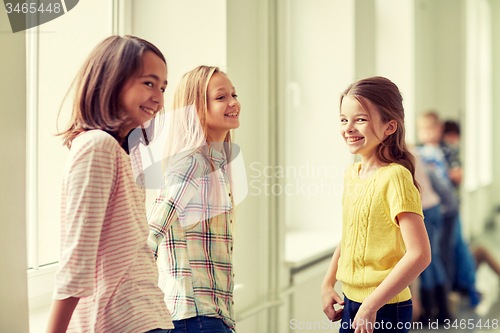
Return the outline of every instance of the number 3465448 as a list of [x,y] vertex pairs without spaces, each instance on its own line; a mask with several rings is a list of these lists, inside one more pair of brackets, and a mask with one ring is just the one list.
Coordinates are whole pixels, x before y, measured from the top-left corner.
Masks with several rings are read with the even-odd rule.
[[9,14],[14,12],[21,13],[42,13],[46,12],[50,13],[54,12],[59,14],[62,9],[60,3],[46,3],[48,4],[41,3],[39,6],[35,3],[25,3],[21,4],[19,3],[15,4],[9,3],[5,3],[7,13]]

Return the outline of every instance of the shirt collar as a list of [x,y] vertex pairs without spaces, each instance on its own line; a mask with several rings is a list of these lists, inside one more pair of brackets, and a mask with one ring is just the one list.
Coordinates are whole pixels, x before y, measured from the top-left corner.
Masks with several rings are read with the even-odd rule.
[[220,167],[224,166],[226,163],[226,158],[224,149],[222,149],[222,152],[220,152],[210,147],[209,149],[209,153],[214,164]]

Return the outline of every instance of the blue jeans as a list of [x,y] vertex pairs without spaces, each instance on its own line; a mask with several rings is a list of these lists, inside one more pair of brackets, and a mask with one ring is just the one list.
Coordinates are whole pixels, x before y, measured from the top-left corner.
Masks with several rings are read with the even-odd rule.
[[156,329],[152,330],[145,333],[169,333],[172,331],[169,329]]
[[454,236],[455,240],[455,275],[453,283],[454,288],[461,290],[467,290],[467,291],[475,289],[476,267],[475,260],[468,246],[463,239],[461,231],[461,221],[460,214],[457,218],[455,232]]
[[177,321],[173,321],[175,328],[169,333],[233,333],[233,330],[226,325],[223,320],[219,318],[202,316],[195,317]]
[[[412,300],[407,301],[390,304],[386,304],[377,311],[376,322],[373,326],[374,328],[374,332],[386,332],[409,333],[412,323]],[[349,300],[348,298],[344,296],[345,303],[343,313],[340,330],[339,333],[352,333],[355,331],[351,326],[360,307],[361,303]]]
[[456,235],[457,231],[457,224],[459,220],[458,214],[448,216],[443,216],[443,232],[441,235],[441,257],[447,276],[447,283],[451,288],[456,277],[456,260],[455,251],[457,239]]
[[441,258],[440,243],[443,227],[443,217],[441,211],[441,207],[439,204],[423,211],[425,225],[428,235],[430,243],[432,256],[432,260],[428,267],[420,274],[421,287],[422,289],[431,290],[438,286],[444,286],[447,279],[447,276],[445,268]]

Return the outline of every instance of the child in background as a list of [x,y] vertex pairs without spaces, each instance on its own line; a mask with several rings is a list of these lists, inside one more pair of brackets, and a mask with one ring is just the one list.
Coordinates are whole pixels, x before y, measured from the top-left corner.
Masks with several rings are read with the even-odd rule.
[[173,316],[175,328],[172,332],[201,332],[220,333],[233,332],[235,321],[233,306],[233,291],[234,281],[232,257],[233,253],[233,184],[228,163],[232,160],[231,137],[230,130],[238,128],[240,108],[235,89],[227,76],[216,67],[200,66],[185,75],[175,90],[171,123],[176,130],[171,129],[166,147],[165,180],[167,186],[161,190],[148,213],[150,229],[150,245],[157,256],[160,274],[159,284],[165,295],[165,301]]
[[[430,263],[431,257],[429,242],[423,221],[420,197],[414,177],[415,169],[413,158],[406,147],[402,97],[396,85],[386,78],[373,77],[352,83],[341,96],[340,117],[340,131],[351,153],[361,155],[361,160],[346,171],[343,201],[343,227],[341,244],[337,247],[322,285],[322,300],[324,311],[330,320],[342,319],[340,332],[376,332],[408,332],[412,317],[411,295],[408,286]],[[334,291],[336,280],[342,281],[344,300]],[[345,304],[343,310],[335,310],[334,304]]]
[[434,190],[430,179],[427,173],[426,167],[418,153],[414,153],[415,159],[415,178],[419,184],[421,189],[421,196],[425,227],[427,231],[432,251],[432,260],[428,267],[420,274],[420,283],[419,290],[412,290],[412,294],[420,296],[421,308],[423,314],[416,319],[427,325],[429,321],[437,321],[443,324],[446,319],[451,320],[448,304],[447,275],[441,258],[440,249],[440,242],[443,231],[443,221],[439,195]]
[[[452,120],[444,121],[443,129],[443,133],[441,146],[448,164],[449,169],[448,173],[456,188],[458,187],[462,180],[462,175],[461,162],[459,158],[460,142],[460,127],[458,123]],[[476,268],[483,262],[487,263],[494,272],[500,277],[500,265],[496,259],[485,246],[477,244],[471,245],[471,250],[474,256],[476,263]]]
[[457,228],[459,207],[459,201],[455,196],[452,183],[448,175],[447,163],[440,145],[442,134],[442,124],[435,112],[430,111],[422,114],[417,120],[417,135],[423,146],[417,147],[418,154],[422,158],[434,190],[440,197],[443,216],[443,230],[448,231],[442,234],[441,241],[441,251],[442,261],[445,267],[449,284],[452,284],[455,277],[456,271],[455,250],[456,242],[455,233]]
[[440,196],[443,215],[443,229],[447,233],[442,233],[441,242],[441,250],[442,260],[446,268],[448,289],[458,290],[467,294],[469,298],[471,307],[476,307],[480,301],[480,296],[475,286],[475,265],[473,256],[463,238],[461,230],[461,223],[459,211],[459,201],[455,194],[455,189],[449,175],[448,165],[443,151],[441,147],[441,140],[443,132],[443,126],[436,112],[430,111],[421,115],[417,122],[417,132],[419,139],[423,145],[418,148],[419,154],[422,158],[426,166],[428,175],[434,190]]
[[441,149],[443,150],[444,156],[447,162],[448,174],[453,183],[456,189],[461,183],[463,178],[462,173],[461,163],[459,158],[460,142],[460,129],[458,123],[448,120],[443,125],[443,131],[441,143]]
[[118,332],[122,333],[167,332],[173,327],[170,315],[163,301],[163,294],[157,285],[158,271],[147,243],[148,231],[145,207],[145,192],[135,184],[129,156],[122,146],[129,132],[149,121],[163,109],[163,96],[167,83],[167,69],[164,56],[153,44],[133,36],[113,36],[106,39],[94,48],[75,79],[76,93],[71,119],[66,130],[61,135],[70,152],[63,176],[61,255],[58,270],[55,277],[55,288],[47,332]]

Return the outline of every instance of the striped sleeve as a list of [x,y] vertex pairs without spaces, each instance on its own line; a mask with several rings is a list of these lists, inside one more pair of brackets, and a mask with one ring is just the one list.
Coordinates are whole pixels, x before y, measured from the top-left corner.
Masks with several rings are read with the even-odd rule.
[[92,140],[87,140],[74,154],[70,154],[63,185],[62,228],[62,237],[60,267],[55,278],[55,286],[54,299],[65,299],[69,297],[85,297],[93,294],[96,271],[96,258],[102,229],[110,196],[114,188],[116,172],[116,149],[112,149],[110,142],[96,146]]
[[157,259],[158,244],[160,244],[172,222],[182,215],[189,201],[193,198],[200,188],[200,181],[202,173],[202,167],[195,157],[189,157],[186,162],[170,171],[165,176],[166,188],[161,190],[160,194],[155,200],[149,210],[148,215],[148,220],[150,231],[148,243]]

